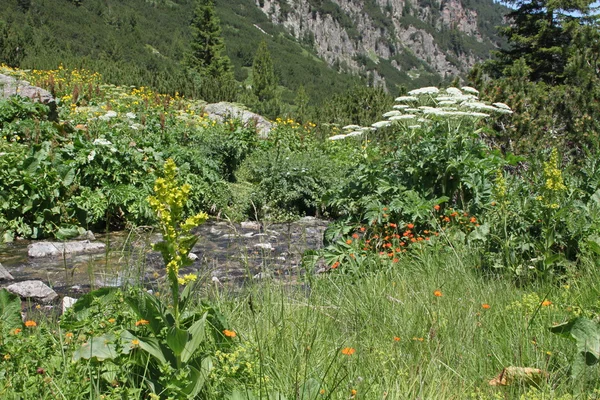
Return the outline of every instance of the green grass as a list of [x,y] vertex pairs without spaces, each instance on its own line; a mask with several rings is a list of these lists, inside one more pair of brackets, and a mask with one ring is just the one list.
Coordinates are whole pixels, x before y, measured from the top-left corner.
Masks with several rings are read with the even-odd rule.
[[[599,278],[597,270],[591,268],[576,279],[560,285],[538,283],[530,287],[520,288],[505,278],[483,276],[467,252],[458,254],[424,254],[419,257],[408,257],[394,270],[355,280],[332,273],[315,279],[303,289],[273,284],[258,285],[234,300],[223,294],[217,298],[242,340],[255,343],[260,349],[262,369],[273,387],[291,397],[317,383],[326,395],[318,398],[348,399],[355,389],[359,399],[416,399],[516,398],[527,392],[526,398],[534,398],[532,389],[518,385],[499,388],[489,386],[488,381],[509,366],[540,368],[549,373],[549,379],[538,389],[548,398],[578,393],[585,398],[599,398],[589,391],[594,383],[598,385],[598,371],[596,366],[594,381],[570,381],[568,369],[575,352],[574,344],[549,332],[547,328],[571,317],[576,310],[590,310],[598,306]],[[355,349],[354,355],[345,355],[340,351],[347,347]],[[553,303],[549,306],[540,306],[545,297]],[[434,295],[436,290],[443,292],[441,298]],[[490,309],[484,309],[481,304],[490,304]]]

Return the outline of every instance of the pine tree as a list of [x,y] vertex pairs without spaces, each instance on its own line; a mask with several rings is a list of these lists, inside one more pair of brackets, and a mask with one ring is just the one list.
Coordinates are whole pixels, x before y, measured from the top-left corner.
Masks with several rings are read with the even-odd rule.
[[210,102],[223,100],[230,101],[236,99],[236,83],[233,75],[231,61],[224,53],[225,47],[221,34],[220,22],[216,14],[213,0],[198,0],[191,26],[192,35],[191,52],[188,56],[187,62],[189,67],[195,74],[195,78],[200,81],[198,84],[200,97]]
[[252,68],[252,84],[253,92],[260,102],[268,101],[274,99],[276,93],[277,85],[273,64],[273,61],[264,39],[260,44],[255,55]]
[[564,72],[569,59],[574,50],[573,39],[580,27],[586,24],[585,19],[589,12],[593,0],[508,0],[507,3],[517,7],[507,15],[511,24],[507,27],[501,29],[500,33],[508,39],[510,45],[509,49],[497,52],[496,59],[487,65],[487,70],[496,76],[503,76],[506,69],[521,58],[531,70],[530,77],[531,81],[543,81],[549,83],[562,83],[565,77]]

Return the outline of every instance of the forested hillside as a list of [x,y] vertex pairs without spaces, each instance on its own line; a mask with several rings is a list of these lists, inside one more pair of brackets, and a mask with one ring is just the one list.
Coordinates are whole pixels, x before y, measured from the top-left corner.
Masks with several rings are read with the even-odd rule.
[[[296,14],[293,21],[305,25],[301,31],[290,29],[291,12],[286,2],[267,3],[248,0],[219,1],[215,4],[226,46],[226,53],[233,63],[236,80],[242,83],[248,79],[258,44],[264,40],[273,59],[274,69],[284,102],[293,103],[298,89],[302,84],[312,103],[318,103],[332,94],[343,92],[357,83],[382,84],[394,95],[403,89],[452,80],[454,74],[465,73],[470,64],[489,55],[489,50],[500,42],[493,30],[493,25],[501,19],[501,9],[488,2],[431,2],[408,4],[403,10],[369,1],[358,5],[358,11],[365,9],[366,24],[357,24],[353,20],[356,9],[351,12],[332,1],[315,1],[297,2],[298,9],[307,10],[308,15]],[[193,39],[190,29],[196,3],[192,0],[161,1],[139,0],[118,1],[114,0],[4,0],[0,21],[0,62],[23,68],[52,69],[62,64],[66,67],[83,67],[101,73],[107,82],[151,87],[163,93],[195,94],[194,86],[183,67]],[[331,34],[342,32],[348,40],[351,52],[338,48],[323,49],[323,28],[332,29]],[[374,29],[378,30],[377,37],[370,41]],[[410,42],[405,46],[399,44],[398,40]]]

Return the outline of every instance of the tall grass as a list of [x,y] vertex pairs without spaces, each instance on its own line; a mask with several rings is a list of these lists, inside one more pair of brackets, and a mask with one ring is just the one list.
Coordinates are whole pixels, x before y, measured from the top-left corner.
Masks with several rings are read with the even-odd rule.
[[[505,278],[482,275],[465,248],[457,253],[429,254],[419,257],[408,257],[394,270],[354,280],[333,273],[311,279],[309,286],[292,288],[265,281],[250,288],[247,293],[233,299],[225,293],[218,294],[215,299],[229,317],[241,340],[256,343],[264,382],[263,393],[276,390],[291,398],[437,399],[496,398],[566,398],[571,394],[579,398],[600,398],[598,368],[576,381],[570,380],[568,369],[576,351],[574,344],[549,332],[547,328],[578,313],[591,312],[599,306],[600,274],[591,261],[585,264],[584,272],[559,284],[541,283],[521,288]],[[550,374],[540,389],[516,385],[499,388],[490,386],[488,382],[508,366],[540,368]]]

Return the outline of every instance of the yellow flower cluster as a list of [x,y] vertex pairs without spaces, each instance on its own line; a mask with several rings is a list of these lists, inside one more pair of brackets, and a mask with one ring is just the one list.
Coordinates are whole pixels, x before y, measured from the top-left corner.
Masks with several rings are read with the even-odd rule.
[[[208,215],[204,211],[181,222],[184,207],[188,199],[191,189],[190,185],[186,184],[179,186],[177,178],[177,168],[175,163],[172,159],[168,159],[165,164],[164,169],[164,178],[157,178],[154,187],[155,196],[150,196],[148,200],[151,207],[157,214],[159,221],[159,225],[163,238],[168,244],[171,252],[170,259],[167,263],[167,271],[171,276],[178,277],[179,269],[187,258],[190,249],[185,246],[182,239],[190,235],[192,229],[204,222],[208,219]],[[196,276],[188,275],[182,278],[185,283],[195,280]]]
[[178,278],[178,282],[180,285],[184,285],[188,283],[193,282],[197,280],[197,275],[193,274],[188,274]]
[[507,194],[507,185],[506,180],[501,170],[499,169],[496,174],[494,190],[494,193],[497,199],[501,201],[505,199]]
[[551,153],[550,157],[548,161],[544,163],[544,167],[545,189],[552,191],[563,191],[567,189],[563,182],[562,174],[561,170],[557,167],[558,163],[558,153],[556,149],[553,149]]

